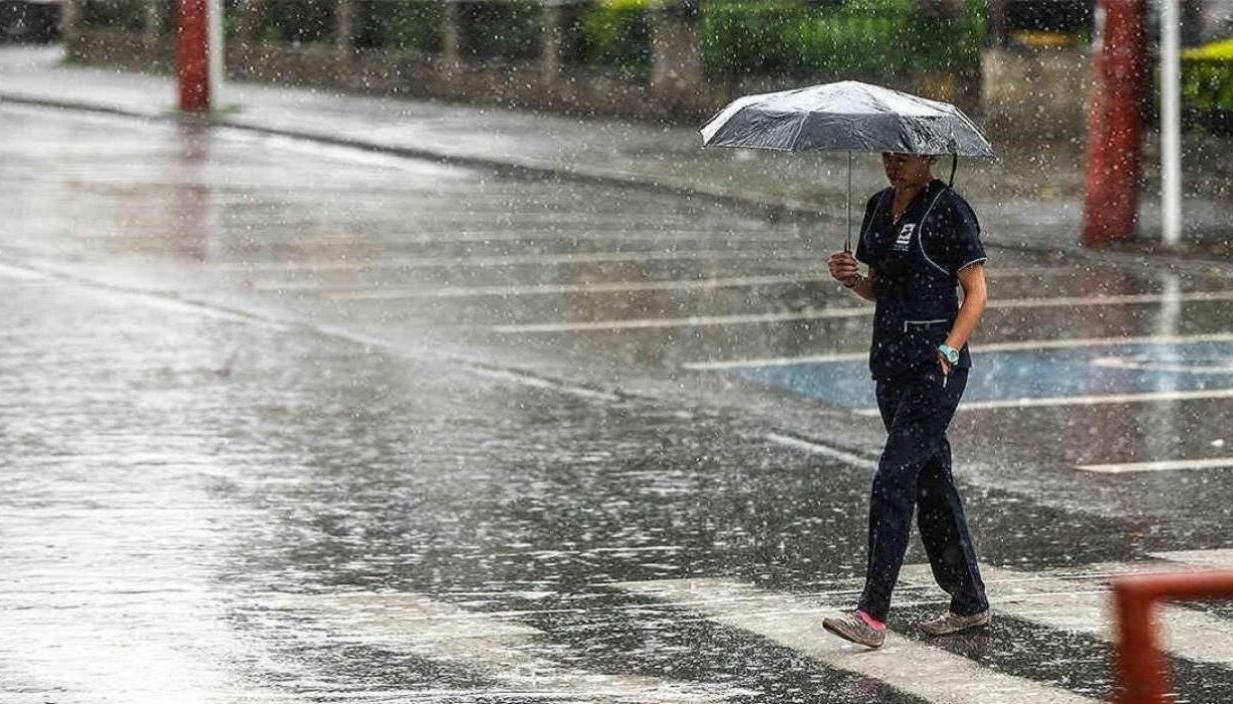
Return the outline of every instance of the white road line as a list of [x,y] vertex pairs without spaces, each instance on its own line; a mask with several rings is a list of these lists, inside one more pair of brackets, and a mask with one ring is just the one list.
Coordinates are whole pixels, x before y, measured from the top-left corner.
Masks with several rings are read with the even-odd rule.
[[1076,465],[1076,469],[1093,472],[1113,474],[1135,472],[1162,471],[1169,471],[1195,469],[1233,468],[1233,457],[1158,461],[1122,463]]
[[[1177,335],[1031,340],[990,343],[970,346],[971,352],[976,353],[1057,349],[1077,349],[1103,346],[1184,344],[1207,342],[1233,342],[1233,333],[1211,333],[1211,334]],[[684,363],[681,368],[693,370],[721,370],[742,368],[788,366],[800,364],[819,364],[861,360],[868,358],[868,352],[851,352],[789,357],[761,358],[738,360],[719,360]]]
[[580,252],[460,257],[426,257],[374,260],[339,261],[257,262],[227,262],[210,265],[211,269],[223,271],[253,271],[308,272],[359,271],[389,269],[405,270],[440,267],[493,267],[519,265],[545,265],[579,263],[669,261],[678,260],[725,260],[764,259],[770,261],[802,258],[812,254],[803,250],[777,250],[765,251],[731,250],[695,250],[678,252],[653,251],[631,252]]
[[[593,231],[579,233],[559,230],[475,230],[463,231],[447,228],[439,232],[416,235],[385,235],[378,237],[361,234],[319,235],[311,238],[312,249],[319,255],[329,246],[344,249],[359,247],[372,248],[382,246],[394,249],[407,246],[460,244],[578,242],[610,242],[615,243],[648,242],[660,244],[665,242],[696,243],[703,245],[726,244],[775,245],[785,243],[796,245],[798,241],[795,237],[736,232],[716,234],[710,231],[674,229],[669,233],[643,232],[628,232],[626,228],[609,232]],[[271,246],[290,243],[293,238],[279,238],[269,237],[251,245],[252,251],[260,251]],[[389,222],[391,228],[403,223]],[[294,239],[297,243],[304,244],[304,240]]]
[[[342,327],[314,325],[303,321],[277,320],[213,306],[207,303],[187,301],[156,292],[122,289],[90,280],[63,276],[68,285],[97,290],[101,289],[113,295],[127,297],[148,307],[260,327],[281,332],[302,328],[323,335],[352,342],[367,347],[386,350],[396,355],[406,354],[401,347],[390,341],[351,331]],[[496,369],[472,363],[464,362],[458,365],[476,374],[532,387],[548,389],[585,398],[609,401],[621,401],[620,395],[555,381],[512,370]],[[0,277],[9,269],[25,279],[26,273],[39,280],[52,280],[52,274],[0,262]]]
[[459,663],[492,677],[503,685],[498,691],[525,696],[529,693],[568,694],[586,699],[617,699],[652,702],[712,702],[751,692],[731,687],[672,682],[648,676],[608,674],[575,669],[535,654],[535,641],[543,634],[536,629],[482,612],[474,612],[419,594],[376,592],[350,592],[318,595],[289,594],[269,596],[261,606],[282,611],[292,616],[311,617],[320,628],[295,628],[301,638],[323,638],[336,643],[362,643],[397,652]]
[[1222,363],[1206,364],[1189,364],[1176,362],[1156,361],[1110,356],[1095,359],[1091,361],[1092,366],[1114,369],[1137,371],[1161,372],[1173,375],[1188,374],[1233,374],[1233,358],[1225,357],[1226,361]]
[[805,275],[769,275],[761,276],[727,277],[685,280],[600,282],[572,284],[542,284],[499,286],[451,287],[431,289],[376,289],[324,292],[323,297],[334,300],[385,300],[427,298],[501,297],[571,293],[603,293],[672,290],[701,290],[815,282],[822,283],[830,279]]
[[111,296],[133,300],[147,307],[179,313],[188,313],[195,316],[240,323],[284,331],[289,328],[289,324],[237,310],[231,310],[205,302],[186,300],[170,293],[135,289],[102,283],[60,271],[47,271],[17,264],[0,262],[0,276],[8,276],[22,280],[55,281],[65,286],[102,291]]
[[792,366],[802,364],[821,364],[862,360],[868,358],[868,351],[845,353],[832,353],[791,357],[777,357],[734,360],[717,360],[683,363],[681,367],[688,370],[708,371],[747,368]]
[[1120,294],[1047,298],[1034,298],[1004,299],[991,301],[987,307],[991,308],[1010,309],[1052,307],[1123,305],[1168,302],[1187,302],[1226,301],[1233,300],[1233,290],[1201,291],[1182,293],[1162,293]]
[[703,613],[715,621],[762,636],[829,666],[880,680],[901,691],[931,701],[949,704],[1095,704],[1095,700],[1062,689],[987,669],[966,658],[889,632],[884,647],[873,652],[844,642],[821,629],[822,618],[832,612],[808,598],[765,591],[737,582],[720,579],[688,579],[617,584],[620,588]]
[[[1109,642],[1113,641],[1109,594],[1105,583],[1079,579],[1065,579],[1046,574],[1012,571],[981,564],[980,568],[994,611],[1052,628],[1091,635]],[[1226,666],[1233,665],[1233,632],[1229,621],[1194,610],[1166,606],[1160,620],[1165,627],[1164,647],[1174,655],[1196,661]],[[934,584],[928,565],[910,565],[903,568],[900,579],[905,583],[920,585]],[[1127,564],[1127,571],[1143,572],[1144,566]]]
[[[188,313],[202,317],[245,324],[282,332],[288,331],[292,325],[283,322],[254,315],[248,315],[241,311],[233,311],[216,307],[208,303],[202,303],[174,298],[161,293],[113,289],[111,292],[118,296],[124,296],[140,301],[143,305],[176,313]],[[92,288],[92,282],[84,285]]]
[[478,375],[511,382],[528,387],[548,389],[590,399],[595,399],[613,402],[622,400],[620,396],[610,393],[573,385],[561,383],[531,375],[502,369],[495,369],[473,365],[467,365],[470,371]]
[[[958,410],[962,411],[1061,406],[1082,406],[1188,400],[1209,400],[1233,398],[1233,389],[1212,389],[1210,390],[1155,392],[1082,396],[1015,399],[996,401],[985,401],[960,404]],[[862,409],[862,414],[874,416],[878,414],[877,409]]]
[[[959,405],[958,411],[972,411],[1067,406],[1082,406],[1186,400],[1208,400],[1233,398],[1233,389],[1210,389],[1208,390],[1156,392],[1120,394],[1007,399],[1003,400],[966,402]],[[864,408],[853,411],[856,415],[872,417],[877,417],[880,413],[877,408]]]
[[[787,274],[783,275],[721,277],[706,279],[679,279],[656,281],[604,281],[569,284],[546,283],[534,284],[431,288],[336,287],[313,281],[306,282],[290,281],[256,282],[251,288],[260,291],[312,291],[328,299],[339,300],[389,300],[423,298],[446,298],[492,296],[507,296],[568,293],[600,293],[651,290],[701,289],[765,285],[785,283],[831,283],[832,279],[811,274]],[[998,270],[999,277],[1040,274],[1032,270]]]
[[[515,370],[489,367],[469,361],[446,359],[461,368],[478,375],[527,386],[552,390],[585,398],[609,401],[620,401],[621,397],[616,394],[560,382]],[[343,327],[326,325],[309,328],[320,334],[348,341],[369,348],[384,350],[395,355],[405,355],[405,350],[395,342],[348,330]]]
[[[830,308],[789,313],[772,313],[639,319],[633,319],[493,326],[492,330],[501,333],[531,333],[712,326],[804,321],[823,319],[858,317],[872,315],[874,306],[857,306],[849,308]],[[1176,294],[1137,294],[1079,297],[1031,298],[994,300],[987,304],[986,309],[1010,309],[1141,304],[1168,301],[1214,301],[1233,300],[1233,291],[1217,291]]]
[[877,469],[878,461],[867,458],[816,442],[770,432],[766,437],[769,441],[811,453],[823,455],[857,467],[868,469]]
[[584,322],[514,324],[493,326],[488,329],[500,334],[523,334],[569,332],[604,331],[685,327],[701,327],[740,324],[757,324],[848,317],[861,317],[869,313],[863,308],[826,309],[796,313],[792,312],[709,316],[692,316],[685,318],[607,320]]
[[[759,230],[725,231],[674,227],[668,232],[630,230],[627,224],[618,223],[609,231],[590,229],[580,232],[557,229],[518,229],[471,230],[465,231],[445,230],[435,234],[412,236],[393,235],[377,240],[355,236],[334,238],[339,246],[348,245],[382,243],[397,246],[411,244],[417,245],[463,243],[563,241],[632,242],[707,242],[769,244],[788,242],[795,245],[797,241],[793,235],[768,235]],[[314,244],[321,240],[313,238]]]

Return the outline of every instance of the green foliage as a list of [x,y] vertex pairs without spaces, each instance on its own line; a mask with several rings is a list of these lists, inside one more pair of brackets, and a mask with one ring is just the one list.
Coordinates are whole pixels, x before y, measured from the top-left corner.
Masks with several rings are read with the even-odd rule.
[[362,48],[410,49],[425,52],[439,52],[442,46],[443,9],[441,4],[419,0],[367,0],[356,4],[356,46]]
[[805,4],[783,0],[714,0],[702,6],[702,50],[707,69],[722,75],[749,73],[783,73],[820,76],[891,74],[914,70],[962,71],[977,66],[985,35],[986,0],[964,0],[935,8],[917,0],[851,0]]
[[601,0],[585,10],[581,20],[582,41],[576,52],[582,63],[637,71],[649,69],[651,62],[649,9],[651,5],[650,0]]
[[1182,51],[1180,86],[1184,120],[1191,125],[1207,126],[1225,134],[1233,132],[1233,37]]
[[275,0],[259,4],[258,35],[261,39],[269,41],[280,41],[301,44],[332,41],[335,30],[335,0]]
[[1227,59],[1183,59],[1181,75],[1181,91],[1184,104],[1188,109],[1233,111],[1233,56]]
[[81,5],[79,19],[83,26],[91,28],[107,28],[131,31],[139,31],[144,27],[146,19],[146,9],[143,0],[88,0]]
[[[924,70],[962,72],[978,66],[988,0],[811,0],[701,0],[699,7],[702,56],[708,71],[715,75],[780,74],[825,79],[858,76],[874,78]],[[645,74],[651,66],[651,0],[597,0],[588,4],[561,7],[566,23],[562,58],[574,64],[609,67]],[[538,58],[544,13],[538,0],[457,3],[462,50],[472,58],[524,61]],[[444,3],[427,0],[355,0],[356,46],[438,52],[442,46]],[[334,37],[336,0],[271,0],[257,4],[256,35],[260,40],[295,43],[330,42]],[[84,0],[81,17],[86,25],[140,30],[145,20],[143,0]],[[1190,96],[1227,96],[1228,81],[1218,68],[1195,68],[1187,83]],[[230,36],[236,32],[237,0],[226,0],[225,25]],[[171,31],[175,14],[174,0],[157,0],[163,4],[162,19]]]
[[1226,39],[1210,43],[1204,46],[1187,50],[1183,52],[1183,58],[1188,59],[1200,59],[1233,61],[1233,36]]
[[[1222,114],[1226,121],[1233,112],[1233,37],[1184,51],[1181,66],[1181,89],[1184,105],[1187,110],[1210,113],[1217,123],[1222,121],[1218,116]],[[1230,127],[1226,122],[1226,130]]]
[[498,59],[516,61],[533,59],[539,55],[539,41],[542,28],[542,12],[540,4],[535,0],[506,0],[499,2],[480,2],[463,4],[458,7],[464,16],[461,21],[463,51],[476,59]]

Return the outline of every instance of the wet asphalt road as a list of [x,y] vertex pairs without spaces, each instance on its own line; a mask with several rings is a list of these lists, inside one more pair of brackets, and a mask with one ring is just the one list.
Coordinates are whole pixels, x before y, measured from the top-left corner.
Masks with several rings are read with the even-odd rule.
[[[823,276],[820,225],[764,222],[753,215],[650,193],[523,179],[223,131],[0,105],[0,280],[4,288],[0,419],[7,490],[0,499],[0,691],[7,701],[736,701],[937,702],[889,676],[870,676],[623,585],[636,582],[720,577],[806,598],[821,613],[854,600],[864,559],[866,493],[882,436],[876,420],[860,413],[868,313]],[[988,405],[960,412],[952,429],[959,473],[983,562],[1094,588],[1113,563],[1145,563],[1161,552],[1230,547],[1230,468],[1093,474],[1078,465],[1229,458],[1228,401],[1233,288],[1219,270],[1155,271],[1151,267],[1071,262],[993,248],[990,275],[994,302],[981,328],[976,365],[999,371],[969,396]],[[1096,700],[1109,694],[1108,646],[1092,632],[1041,627],[1029,613],[999,619],[989,633],[930,645],[994,672]],[[1226,702],[1233,690],[1233,644],[1221,633],[1230,661],[1174,657],[1181,702]],[[944,604],[937,590],[906,585],[891,625],[913,639],[911,623]],[[1152,349],[1120,347],[1104,338],[1153,338]],[[982,702],[1023,701],[991,690]]]

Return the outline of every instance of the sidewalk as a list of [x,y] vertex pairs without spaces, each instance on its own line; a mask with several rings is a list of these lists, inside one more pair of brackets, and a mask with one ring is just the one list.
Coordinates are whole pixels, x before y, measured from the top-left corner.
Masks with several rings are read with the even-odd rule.
[[[838,243],[845,212],[846,156],[701,149],[696,130],[459,105],[422,100],[352,95],[300,87],[229,83],[224,86],[224,111],[219,124],[462,164],[705,195],[794,211],[818,213],[834,221]],[[996,162],[961,161],[955,183],[980,213],[988,245],[1068,251],[1078,250],[1084,156],[1079,144],[1028,150],[1011,148],[992,135],[1002,158]],[[174,82],[168,77],[62,65],[59,48],[1,48],[0,53],[0,100],[50,103],[162,119],[174,115]],[[1215,173],[1196,180],[1204,183],[1184,201],[1190,253],[1209,256],[1226,251],[1233,235],[1233,194],[1218,186],[1223,174]],[[857,218],[866,195],[885,186],[879,163],[874,155],[859,155],[855,163],[853,208]],[[1147,182],[1140,205],[1143,239],[1150,243],[1157,237],[1159,216],[1152,183],[1156,164],[1145,158]],[[938,169],[939,178],[949,176],[949,163]],[[1200,145],[1192,148],[1200,154],[1210,151]]]

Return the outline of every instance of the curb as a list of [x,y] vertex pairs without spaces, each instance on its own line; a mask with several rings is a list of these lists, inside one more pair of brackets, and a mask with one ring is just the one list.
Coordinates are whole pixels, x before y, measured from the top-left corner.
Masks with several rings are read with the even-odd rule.
[[[44,98],[0,92],[0,103],[52,108],[110,115],[163,123],[183,123],[206,124],[268,136],[277,136],[460,167],[486,170],[501,176],[534,180],[555,179],[600,186],[613,186],[638,191],[673,195],[688,200],[701,200],[737,209],[773,222],[799,220],[838,222],[802,202],[758,197],[663,180],[655,180],[600,169],[564,168],[528,161],[457,155],[426,149],[419,149],[289,129],[265,127],[234,121],[222,116],[197,116],[173,111],[154,113],[78,101]],[[1063,249],[1054,246],[989,242],[985,244],[990,249],[1076,259],[1094,264],[1105,263],[1156,271],[1163,267],[1185,270],[1201,269],[1233,276],[1233,263],[1172,252],[1154,251],[1155,243],[1141,243],[1142,253],[1125,247],[1092,251],[1078,246]]]
[[146,112],[85,102],[34,97],[0,92],[0,103],[73,110],[139,119],[152,122],[187,122],[212,125],[263,135],[284,137],[425,161],[446,165],[486,170],[504,176],[527,179],[558,179],[593,185],[617,186],[629,189],[672,195],[688,199],[705,200],[754,212],[773,220],[804,218],[815,220],[828,218],[806,204],[792,201],[774,201],[666,180],[653,180],[600,169],[563,168],[535,162],[459,155],[426,149],[393,146],[381,143],[289,129],[265,127],[229,119],[225,116],[199,116],[171,111],[160,113]]

